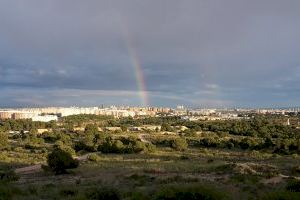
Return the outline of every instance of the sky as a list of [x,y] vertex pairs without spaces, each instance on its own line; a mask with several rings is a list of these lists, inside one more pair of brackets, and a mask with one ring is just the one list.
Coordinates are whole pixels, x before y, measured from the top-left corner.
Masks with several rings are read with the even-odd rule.
[[300,106],[300,0],[294,0],[142,0],[91,0],[87,1],[77,0],[0,0],[0,107],[83,106],[115,105],[144,106],[175,106],[180,104],[192,107],[279,107]]

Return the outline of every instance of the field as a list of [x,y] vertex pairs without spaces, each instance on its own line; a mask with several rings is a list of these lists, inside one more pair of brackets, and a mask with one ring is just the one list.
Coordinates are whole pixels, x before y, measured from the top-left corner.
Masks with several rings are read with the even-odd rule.
[[[272,150],[252,148],[242,148],[234,147],[226,148],[221,145],[203,145],[204,139],[214,139],[215,143],[221,144],[225,141],[239,140],[241,147],[245,139],[254,139],[254,137],[229,134],[225,136],[206,130],[199,131],[185,136],[176,132],[154,131],[120,131],[101,133],[105,135],[102,139],[98,136],[99,141],[93,142],[102,147],[92,149],[86,148],[78,149],[75,144],[79,138],[88,143],[86,136],[92,127],[83,133],[66,132],[58,139],[50,142],[48,133],[39,136],[23,138],[9,136],[7,145],[0,152],[2,174],[0,190],[0,199],[300,199],[300,156],[292,148],[288,149],[292,153],[277,153],[275,144]],[[68,151],[81,162],[77,168],[67,170],[66,174],[57,175],[45,167],[47,163],[47,156],[56,145]],[[117,149],[103,150],[108,137],[115,145],[117,141],[122,141],[122,146]],[[257,146],[265,138],[255,137]],[[129,151],[133,142],[137,147],[132,147],[133,151]],[[72,151],[67,149],[72,146]],[[9,170],[14,173],[8,174]],[[276,143],[275,138],[271,139]]]

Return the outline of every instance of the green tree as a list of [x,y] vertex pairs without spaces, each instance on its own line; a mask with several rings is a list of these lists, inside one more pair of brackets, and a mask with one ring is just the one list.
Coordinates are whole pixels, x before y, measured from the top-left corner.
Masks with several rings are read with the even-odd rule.
[[8,145],[8,135],[5,133],[1,133],[0,131],[0,150],[6,148]]
[[112,146],[112,149],[113,153],[122,153],[124,150],[124,144],[121,142],[123,141],[118,140],[114,141],[114,142]]
[[47,160],[48,166],[57,174],[65,174],[67,169],[77,168],[79,164],[78,160],[73,159],[70,153],[67,152],[58,148],[55,148],[49,155],[48,153]]
[[178,151],[183,151],[187,149],[188,148],[188,144],[186,140],[187,139],[181,138],[177,138],[174,140],[172,140],[171,145],[171,147]]
[[172,132],[173,130],[173,128],[167,123],[163,123],[161,126],[161,131],[165,131]]
[[88,124],[85,128],[85,134],[90,134],[94,135],[98,133],[98,129],[97,125],[93,124]]
[[120,127],[123,132],[127,132],[128,127],[126,125],[122,124],[121,125]]
[[98,127],[96,125],[92,124],[88,124],[85,129],[85,134],[84,141],[86,145],[90,146],[94,146],[95,143],[97,143],[97,141],[95,137],[99,134],[98,129]]

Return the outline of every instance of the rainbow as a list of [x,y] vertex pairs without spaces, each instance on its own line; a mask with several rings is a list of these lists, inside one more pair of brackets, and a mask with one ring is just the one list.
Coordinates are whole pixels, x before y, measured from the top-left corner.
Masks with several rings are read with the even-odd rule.
[[148,106],[149,104],[149,100],[147,91],[146,87],[146,83],[142,69],[140,61],[136,52],[134,48],[131,47],[133,46],[128,46],[128,48],[131,59],[132,65],[133,63],[136,78],[136,82],[138,87],[139,94],[142,101],[142,105],[144,106]]
[[126,44],[128,51],[130,57],[131,63],[134,67],[134,70],[136,79],[136,83],[138,88],[139,94],[141,100],[142,106],[146,107],[149,106],[149,100],[148,93],[146,87],[146,83],[143,72],[140,60],[138,55],[135,49],[133,44],[128,30],[126,26],[126,29],[125,26],[121,26],[123,27],[122,29],[125,36]]

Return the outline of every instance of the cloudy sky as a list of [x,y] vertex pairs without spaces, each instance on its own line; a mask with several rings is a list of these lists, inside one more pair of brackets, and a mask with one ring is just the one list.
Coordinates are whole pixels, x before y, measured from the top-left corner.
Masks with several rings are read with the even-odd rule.
[[[173,106],[181,103],[188,106],[233,107],[265,107],[300,106],[300,0],[294,0],[141,0],[91,0],[87,1],[77,0],[0,0],[0,107],[25,106],[67,106],[76,105],[81,106],[104,105],[143,105],[147,97],[151,106]],[[143,77],[137,78],[136,63],[140,63]],[[140,94],[141,79],[144,79],[145,87],[144,98]]]

